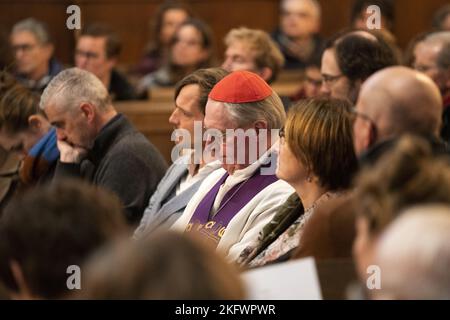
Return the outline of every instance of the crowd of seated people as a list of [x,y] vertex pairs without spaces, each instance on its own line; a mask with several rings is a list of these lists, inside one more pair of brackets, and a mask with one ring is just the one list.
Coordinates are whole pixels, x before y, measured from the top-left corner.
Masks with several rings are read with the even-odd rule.
[[[16,23],[10,31],[11,64],[6,61],[0,76],[0,299],[248,299],[248,287],[241,274],[310,257],[321,262],[344,261],[354,268],[357,276],[348,284],[347,299],[450,299],[450,148],[450,34],[448,5],[434,16],[433,29],[416,37],[402,56],[393,35],[394,5],[390,0],[354,1],[349,29],[338,30],[327,40],[320,33],[322,8],[317,0],[281,0],[279,27],[273,33],[241,26],[232,27],[224,38],[223,62],[216,61],[214,32],[190,8],[179,2],[165,2],[154,15],[153,36],[141,60],[128,70],[120,65],[122,41],[108,24],[90,23],[77,33],[73,67],[60,65],[54,54],[55,45],[45,24],[31,17]],[[152,98],[152,91],[162,87],[173,88],[172,109],[167,121],[174,128],[172,162],[168,164],[155,145],[137,130],[134,123],[116,109],[116,101]],[[273,84],[287,71],[296,70],[296,92],[289,96],[278,94]],[[368,28],[368,6],[375,4],[382,9],[381,31]],[[383,269],[383,290],[374,290],[366,285],[373,265]],[[69,276],[81,268],[84,277]],[[329,281],[342,280],[338,271]]]

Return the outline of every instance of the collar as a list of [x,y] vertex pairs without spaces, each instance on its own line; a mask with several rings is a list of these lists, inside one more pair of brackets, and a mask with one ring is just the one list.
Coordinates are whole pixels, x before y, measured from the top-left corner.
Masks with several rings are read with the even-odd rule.
[[[275,174],[275,166],[272,171],[271,163],[276,162],[277,155],[275,150],[278,142],[273,145],[258,159],[247,167],[236,171],[229,177],[232,177],[240,180],[244,180],[250,177],[255,173],[257,169],[261,168],[261,174],[266,175]],[[267,169],[264,172],[263,169]]]

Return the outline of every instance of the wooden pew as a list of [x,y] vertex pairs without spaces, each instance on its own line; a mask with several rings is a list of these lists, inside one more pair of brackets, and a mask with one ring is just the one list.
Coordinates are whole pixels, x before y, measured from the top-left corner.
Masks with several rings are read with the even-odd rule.
[[117,110],[125,115],[134,125],[142,133],[156,146],[169,164],[171,163],[171,152],[174,144],[171,140],[171,135],[174,128],[168,121],[173,109],[173,102],[134,101],[128,101],[126,102],[118,102],[114,104]]

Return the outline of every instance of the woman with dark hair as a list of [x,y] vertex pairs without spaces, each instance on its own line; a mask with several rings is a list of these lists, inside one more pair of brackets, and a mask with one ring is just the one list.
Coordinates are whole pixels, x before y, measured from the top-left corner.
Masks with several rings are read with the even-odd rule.
[[190,19],[182,24],[177,30],[170,42],[170,46],[169,61],[156,71],[144,77],[140,82],[138,86],[138,90],[142,96],[147,90],[153,87],[173,86],[187,75],[198,69],[211,67],[213,56],[213,37],[212,32],[209,27],[202,21],[195,19]]
[[176,1],[167,1],[160,6],[151,20],[151,31],[152,41],[149,42],[147,46],[145,55],[135,68],[137,74],[142,76],[155,71],[167,62],[169,51],[170,42],[175,32],[181,24],[193,16],[191,10],[183,3]]
[[352,136],[351,105],[346,101],[331,99],[317,99],[315,100],[303,100],[289,110],[288,116],[285,127],[280,133],[278,165],[276,175],[281,179],[286,181],[296,190],[281,208],[271,221],[261,230],[259,238],[242,252],[238,261],[241,265],[249,267],[257,267],[286,258],[300,244],[304,224],[314,213],[317,207],[326,203],[331,199],[341,197],[350,186],[353,175],[357,168],[357,161],[353,148]]

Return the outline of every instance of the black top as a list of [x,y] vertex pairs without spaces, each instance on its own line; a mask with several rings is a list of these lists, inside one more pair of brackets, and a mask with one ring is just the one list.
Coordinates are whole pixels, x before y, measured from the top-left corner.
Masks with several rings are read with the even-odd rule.
[[109,88],[109,92],[113,101],[133,100],[136,99],[136,94],[134,89],[125,77],[121,74],[115,70],[112,70]]
[[324,47],[324,40],[320,36],[316,35],[313,38],[314,48],[312,53],[308,59],[304,60],[300,60],[288,47],[290,41],[280,30],[276,30],[272,35],[273,40],[277,43],[285,59],[284,69],[291,70],[299,69],[302,70],[311,65],[320,66],[321,62],[322,54]]
[[87,158],[79,164],[71,164],[58,162],[54,178],[67,177],[82,177],[93,183],[113,192],[121,199],[127,219],[130,224],[135,224],[139,222],[151,196],[154,192],[167,167],[166,163],[161,155],[151,143],[139,132],[134,128],[125,116],[118,114],[101,130],[95,141],[94,146],[88,153]]

